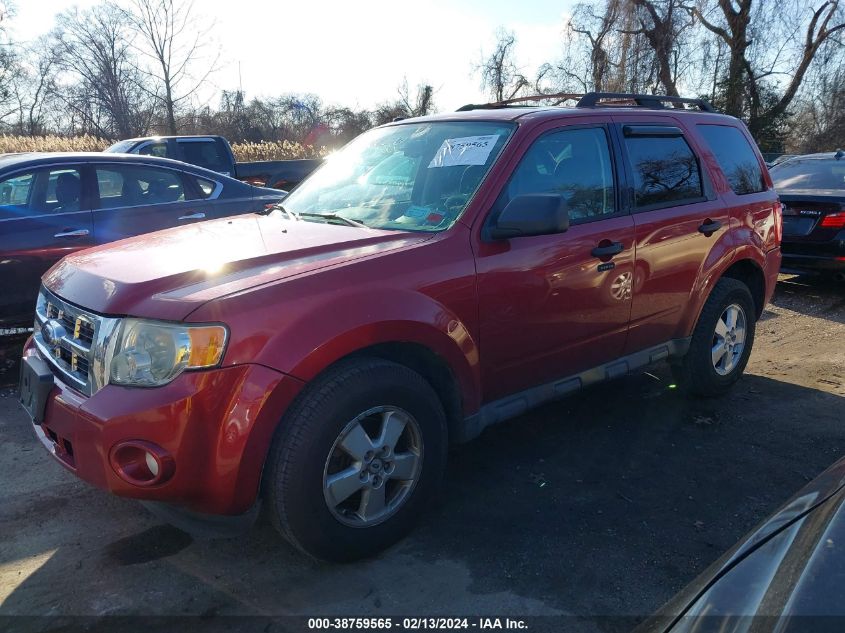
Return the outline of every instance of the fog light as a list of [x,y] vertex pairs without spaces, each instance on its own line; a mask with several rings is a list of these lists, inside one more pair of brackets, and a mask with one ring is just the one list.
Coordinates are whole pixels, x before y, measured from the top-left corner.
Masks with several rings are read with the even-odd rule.
[[149,469],[151,473],[154,477],[158,476],[159,470],[159,466],[154,455],[150,452],[146,452],[145,455],[146,464]]
[[115,445],[110,452],[110,462],[113,469],[120,478],[133,485],[145,487],[159,485],[170,479],[175,471],[175,463],[172,456],[163,448],[150,442],[142,440],[129,440]]

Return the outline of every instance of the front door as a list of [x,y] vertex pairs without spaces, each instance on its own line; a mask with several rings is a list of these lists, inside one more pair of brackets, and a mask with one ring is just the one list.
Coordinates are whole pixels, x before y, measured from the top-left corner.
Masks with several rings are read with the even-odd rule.
[[36,298],[39,290],[41,277],[50,267],[67,254],[92,245],[92,216],[84,189],[84,169],[76,165],[55,166],[21,171],[0,180],[0,308],[0,329],[32,325]]
[[489,226],[513,196],[531,193],[559,193],[567,200],[571,226],[565,233],[497,240],[482,238],[476,247],[480,319],[480,343],[485,402],[611,361],[622,354],[629,320],[633,266],[633,220],[621,206],[617,188],[618,176],[609,130],[603,125],[576,125],[543,130],[527,148],[510,179],[504,187],[484,224]]

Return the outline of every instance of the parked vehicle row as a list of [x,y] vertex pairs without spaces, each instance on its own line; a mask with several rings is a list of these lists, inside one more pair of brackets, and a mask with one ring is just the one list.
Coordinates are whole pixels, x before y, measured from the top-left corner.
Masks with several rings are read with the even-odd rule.
[[214,172],[175,161],[145,156],[87,153],[61,154],[10,154],[0,157],[0,277],[3,281],[3,291],[0,295],[0,337],[32,327],[35,302],[43,273],[64,256],[89,247],[167,228],[261,210],[283,198],[284,192],[252,186]]
[[784,207],[783,265],[785,270],[800,272],[810,271],[834,274],[841,280],[845,280],[845,151],[834,152],[793,157],[778,164],[770,171]]
[[[756,322],[773,291],[781,259],[781,208],[762,158],[743,124],[697,100],[636,95],[589,94],[574,108],[474,107],[461,112],[396,122],[361,135],[266,214],[233,217],[141,236],[69,255],[44,276],[36,307],[37,329],[24,351],[20,396],[41,442],[58,462],[86,481],[120,495],[142,499],[174,519],[197,520],[206,515],[251,521],[261,499],[278,529],[294,546],[319,559],[348,560],[373,554],[408,532],[444,480],[447,447],[532,407],[663,359],[672,364],[683,390],[700,395],[722,394],[741,376],[751,352]],[[664,108],[666,102],[692,109]]]
[[169,158],[205,168],[246,182],[258,186],[284,190],[290,190],[321,164],[322,159],[303,159],[245,162],[236,162],[231,146],[225,138],[213,135],[201,136],[186,136],[163,136],[135,138],[119,141],[104,151],[111,153],[124,153]]

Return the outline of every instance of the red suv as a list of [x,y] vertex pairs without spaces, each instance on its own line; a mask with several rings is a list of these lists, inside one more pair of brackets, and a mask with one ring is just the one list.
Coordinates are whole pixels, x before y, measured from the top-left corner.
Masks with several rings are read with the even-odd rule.
[[715,113],[702,101],[631,95],[588,94],[574,108],[469,106],[458,112],[397,122],[365,133],[332,157],[273,210],[148,234],[73,254],[45,274],[37,306],[36,331],[24,351],[20,395],[42,443],[60,463],[88,482],[122,496],[138,498],[181,519],[252,520],[261,500],[281,533],[298,548],[315,557],[342,561],[373,554],[404,535],[436,491],[444,471],[448,444],[475,438],[484,428],[544,403],[665,358],[686,390],[699,395],[721,394],[741,376],[751,351],[756,322],[773,291],[780,263],[780,205],[757,147],[740,121]]

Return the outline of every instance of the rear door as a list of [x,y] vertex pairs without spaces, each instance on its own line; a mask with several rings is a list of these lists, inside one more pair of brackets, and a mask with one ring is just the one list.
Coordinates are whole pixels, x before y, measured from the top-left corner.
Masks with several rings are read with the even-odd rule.
[[722,199],[729,209],[736,244],[752,245],[765,252],[777,247],[775,208],[777,197],[766,178],[762,158],[754,148],[754,141],[745,130],[730,125],[698,124],[696,130],[703,140],[705,147],[713,156],[725,181],[723,186],[719,187]]
[[92,212],[85,186],[88,174],[85,167],[71,164],[23,170],[0,178],[0,277],[3,281],[0,296],[0,323],[0,327],[23,323],[30,327],[41,276],[55,263],[67,254],[92,245]]
[[[617,181],[619,177],[609,128],[586,117],[580,123],[561,127],[559,122],[544,127],[523,144],[522,157],[489,213],[484,226],[489,227],[506,204],[518,194],[559,192],[568,202],[571,226],[565,233],[498,240],[485,239],[484,228],[476,250],[482,366],[487,401],[606,363],[622,355],[629,318],[633,267],[633,220],[619,201]],[[618,251],[612,255],[593,254],[600,246]]]
[[673,118],[631,114],[627,116],[614,116],[623,149],[636,237],[636,262],[633,284],[633,298],[626,352],[633,353],[690,334],[685,331],[692,299],[706,273],[720,257],[730,256],[734,247],[730,235],[730,216],[728,210],[716,194],[695,139]]
[[197,192],[197,185],[178,170],[141,164],[123,163],[97,164],[93,166],[96,192],[95,209],[93,213],[95,241],[100,244],[124,238],[200,221],[214,217],[214,199],[222,186],[210,180],[206,189],[209,193],[203,199],[204,192]]

